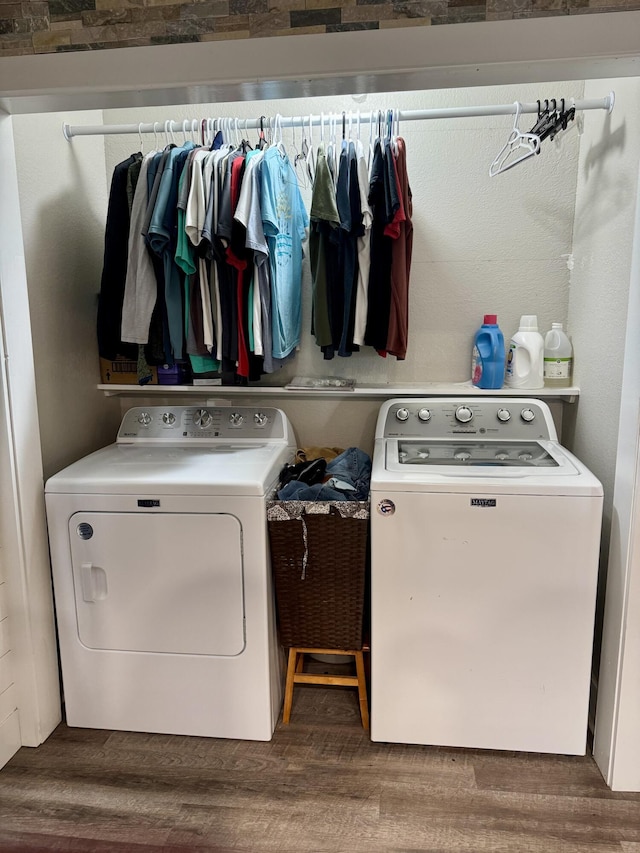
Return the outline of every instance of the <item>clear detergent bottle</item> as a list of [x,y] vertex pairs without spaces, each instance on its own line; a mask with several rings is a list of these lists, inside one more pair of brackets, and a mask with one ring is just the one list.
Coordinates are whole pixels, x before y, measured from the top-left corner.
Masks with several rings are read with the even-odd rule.
[[486,314],[482,325],[475,335],[472,358],[472,384],[477,387],[485,389],[501,389],[504,382],[505,360],[505,350],[503,334],[497,324],[497,315]]
[[573,352],[571,341],[564,331],[562,323],[552,323],[551,330],[545,335],[544,356],[544,382],[547,387],[566,387],[570,385],[572,380]]
[[537,315],[522,315],[519,330],[512,337],[507,358],[505,384],[509,387],[527,389],[540,389],[544,387],[544,339],[538,330]]

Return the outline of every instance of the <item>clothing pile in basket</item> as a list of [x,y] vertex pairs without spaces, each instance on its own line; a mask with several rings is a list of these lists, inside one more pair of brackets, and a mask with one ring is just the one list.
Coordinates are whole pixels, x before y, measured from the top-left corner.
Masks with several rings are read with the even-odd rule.
[[303,451],[304,460],[284,467],[280,476],[280,488],[276,494],[279,501],[366,501],[369,495],[372,462],[368,454],[356,447],[351,447],[335,455],[327,454],[330,458],[321,456],[313,457],[310,453]]

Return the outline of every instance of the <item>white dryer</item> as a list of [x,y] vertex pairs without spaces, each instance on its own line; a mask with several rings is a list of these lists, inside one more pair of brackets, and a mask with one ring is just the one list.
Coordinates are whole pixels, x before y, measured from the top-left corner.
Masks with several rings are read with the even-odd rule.
[[419,400],[392,400],[382,405],[377,424],[371,486],[372,581],[371,674],[371,736],[378,741],[574,754],[585,753],[603,492],[601,485],[582,463],[559,444],[548,405],[532,399],[432,398]]
[[292,458],[296,444],[287,417],[276,408],[170,407],[133,408],[125,414],[115,443],[76,462],[48,480],[45,490],[66,715],[69,726],[262,740],[271,739],[282,703],[282,666],[276,631],[268,549],[265,500],[275,487],[281,467]]

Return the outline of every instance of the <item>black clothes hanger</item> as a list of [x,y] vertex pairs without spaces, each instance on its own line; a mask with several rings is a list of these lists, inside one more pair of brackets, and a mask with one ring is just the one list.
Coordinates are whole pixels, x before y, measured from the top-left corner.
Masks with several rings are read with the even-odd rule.
[[266,116],[262,115],[259,120],[260,122],[260,127],[258,135],[259,137],[258,145],[257,146],[258,150],[262,150],[266,147],[267,143],[264,132],[264,125],[263,123]]
[[[569,122],[575,118],[575,105],[566,110],[564,97],[559,108],[556,99],[545,99],[543,109],[538,99],[538,115],[537,120],[530,132],[538,136],[541,142],[547,138],[552,139],[562,130],[566,130]],[[540,154],[540,147],[536,153]]]

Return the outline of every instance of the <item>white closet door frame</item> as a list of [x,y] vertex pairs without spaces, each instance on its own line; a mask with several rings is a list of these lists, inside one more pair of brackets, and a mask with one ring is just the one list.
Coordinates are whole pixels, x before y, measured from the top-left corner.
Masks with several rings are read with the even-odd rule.
[[10,633],[13,685],[18,713],[20,745],[36,746],[44,741],[61,720],[61,708],[53,604],[44,507],[42,462],[24,251],[20,215],[17,174],[11,117],[0,111],[0,185],[3,189],[0,195],[0,356],[1,360],[0,451],[2,457],[0,490],[0,541],[2,546],[6,593],[11,618]]
[[638,674],[640,667],[640,354],[637,343],[640,332],[640,176],[639,172],[634,241],[629,292],[619,428],[613,501],[612,531],[608,561],[601,658],[597,697],[593,755],[608,785],[615,791],[640,791],[640,681]]

